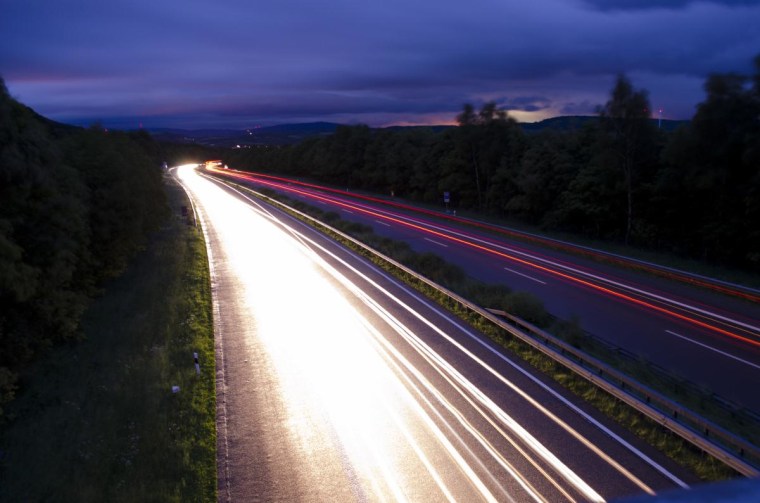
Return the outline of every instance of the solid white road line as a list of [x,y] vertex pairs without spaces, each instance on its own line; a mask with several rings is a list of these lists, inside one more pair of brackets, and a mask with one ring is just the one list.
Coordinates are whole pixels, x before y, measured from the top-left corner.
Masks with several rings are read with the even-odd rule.
[[753,363],[728,353],[692,339],[683,335],[674,332],[670,330],[665,330],[665,332],[702,347],[709,350],[717,353],[760,370],[760,365]]
[[533,277],[525,274],[506,267],[503,269],[512,273],[526,278],[530,280],[534,281],[543,285],[544,285],[548,284],[546,282]]
[[[514,362],[508,357],[497,350],[471,330],[455,320],[449,319],[450,323],[455,326],[465,335],[505,363],[509,365],[543,389],[587,421],[595,426],[650,466],[682,488],[690,487],[679,478],[631,444],[602,424],[545,383],[538,377]],[[509,381],[447,334],[443,333],[429,321],[377,283],[335,255],[283,222],[277,221],[281,225],[289,229],[292,234],[297,234],[312,243],[316,247],[337,259],[347,267],[421,321],[440,333],[448,341],[490,373],[506,384],[511,385]],[[438,309],[431,301],[414,292],[407,293],[434,311]],[[261,203],[240,191],[233,188],[241,197],[250,201],[254,206],[259,207]],[[402,288],[407,288],[385,272],[379,270],[379,274]],[[540,405],[515,386],[513,389],[536,405]],[[268,215],[272,220],[276,220],[272,215]],[[546,413],[545,408],[538,408]]]
[[583,270],[529,253],[511,248],[486,239],[482,239],[472,235],[464,233],[406,216],[391,213],[395,218],[444,233],[448,233],[460,239],[468,240],[486,246],[490,246],[494,249],[521,256],[567,272],[598,281],[613,286],[680,308],[693,311],[702,315],[708,316],[729,324],[737,326],[748,331],[756,333],[760,332],[760,326],[756,326],[700,307],[663,296],[651,291],[646,290]]
[[439,246],[448,248],[448,245],[428,238],[425,238],[423,239]]

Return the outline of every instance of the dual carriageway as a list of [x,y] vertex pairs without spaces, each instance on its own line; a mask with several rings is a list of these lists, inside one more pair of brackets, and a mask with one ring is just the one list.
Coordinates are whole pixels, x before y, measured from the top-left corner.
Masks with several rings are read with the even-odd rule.
[[[254,494],[263,499],[403,500],[496,501],[602,501],[635,494],[652,494],[697,483],[693,477],[569,396],[564,391],[508,357],[481,336],[311,228],[233,188],[198,175],[193,169],[182,169],[180,179],[193,197],[205,230],[214,272],[221,376],[220,481],[230,500]],[[660,287],[665,278],[648,276],[643,285],[636,274],[521,240],[514,244],[495,234],[384,202],[271,177],[224,170],[221,174],[243,182],[287,192],[289,196],[334,208],[348,218],[372,224],[379,234],[410,241],[418,250],[433,250],[480,279],[509,278],[511,288],[550,293],[541,299],[554,314],[578,313],[587,331],[600,331],[635,349],[647,348],[666,365],[703,359],[723,369],[737,392],[759,376],[755,302],[699,289],[700,294],[721,299],[717,306],[683,295],[692,288],[677,282],[671,291]],[[593,308],[579,313],[594,298]],[[743,371],[749,380],[738,386]]]

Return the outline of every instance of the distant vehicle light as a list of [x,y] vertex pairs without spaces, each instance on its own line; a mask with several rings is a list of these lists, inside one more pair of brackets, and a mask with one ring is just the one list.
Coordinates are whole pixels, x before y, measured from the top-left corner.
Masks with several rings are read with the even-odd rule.
[[205,162],[205,168],[207,169],[216,168],[220,168],[225,167],[223,161],[219,160],[209,160]]

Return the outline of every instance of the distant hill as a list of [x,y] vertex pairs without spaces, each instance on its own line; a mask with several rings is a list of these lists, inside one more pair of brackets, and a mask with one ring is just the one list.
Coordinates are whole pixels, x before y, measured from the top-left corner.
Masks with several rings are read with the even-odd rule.
[[529,133],[538,132],[546,130],[566,131],[577,130],[582,128],[588,124],[596,122],[599,118],[595,116],[560,116],[546,119],[538,122],[528,123],[519,123],[523,130]]
[[[530,123],[520,123],[520,126],[528,133],[534,133],[547,130],[566,131],[578,130],[589,124],[593,124],[599,120],[598,116],[560,116],[546,119],[538,122]],[[656,126],[660,125],[663,130],[668,131],[673,131],[682,125],[690,122],[683,120],[668,120],[664,119],[661,121],[655,118],[649,120]]]
[[309,137],[333,134],[340,124],[325,122],[288,124],[242,130],[230,130],[226,129],[214,130],[188,130],[163,128],[149,129],[149,131],[157,140],[180,143],[197,143],[205,146],[224,147],[240,147],[258,145],[281,145],[297,143]]
[[39,114],[31,108],[21,103],[17,102],[17,106],[26,110],[30,117],[31,117],[45,127],[47,131],[52,137],[57,138],[63,137],[82,129],[81,127],[62,123],[49,119]]
[[[306,138],[333,134],[340,124],[327,122],[286,124],[242,130],[216,129],[189,130],[165,128],[148,129],[156,140],[177,143],[194,143],[206,146],[234,148],[245,148],[257,145],[285,145],[298,143]],[[571,131],[580,129],[586,125],[598,121],[598,116],[562,116],[531,123],[519,123],[526,133],[536,133],[547,130],[562,131]],[[398,131],[413,129],[429,129],[435,132],[440,132],[456,126],[442,125],[433,125],[429,126],[391,126],[383,129]],[[672,131],[689,121],[662,120],[662,129]],[[657,125],[658,119],[651,119]]]
[[303,134],[318,134],[333,133],[340,124],[327,122],[315,122],[311,123],[302,123],[278,125],[256,129],[253,132],[262,132],[267,134],[272,133],[282,133],[294,135]]
[[384,130],[399,131],[413,129],[418,129],[429,130],[438,133],[457,126],[447,125],[420,125],[418,126],[391,126],[380,128]]

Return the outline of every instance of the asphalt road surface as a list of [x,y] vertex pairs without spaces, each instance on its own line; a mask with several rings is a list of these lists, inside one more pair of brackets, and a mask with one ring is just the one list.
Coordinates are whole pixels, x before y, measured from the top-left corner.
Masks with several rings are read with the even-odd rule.
[[220,500],[230,501],[599,501],[684,487],[695,481],[687,474],[526,367],[503,354],[490,343],[365,261],[318,233],[271,208],[197,174],[191,167],[180,167],[177,174],[192,198],[206,237],[212,269],[218,373],[217,385]]
[[270,187],[328,211],[336,211],[342,218],[372,226],[378,234],[410,243],[417,251],[430,251],[463,268],[468,275],[486,282],[506,284],[513,290],[530,292],[540,298],[549,312],[563,319],[578,318],[584,330],[711,391],[740,406],[760,412],[760,396],[752,383],[760,383],[760,292],[727,286],[745,296],[730,296],[689,284],[620,267],[522,240],[511,239],[507,234],[498,235],[387,205],[383,201],[360,199],[343,192],[302,185],[293,180],[276,179],[230,170],[219,170],[220,174],[260,186]]

